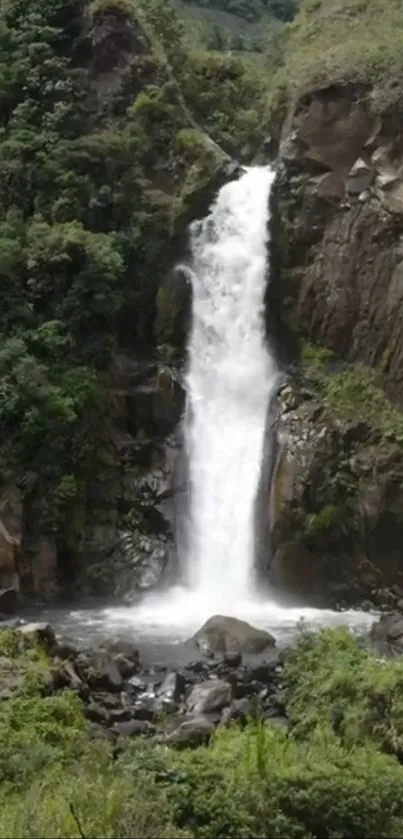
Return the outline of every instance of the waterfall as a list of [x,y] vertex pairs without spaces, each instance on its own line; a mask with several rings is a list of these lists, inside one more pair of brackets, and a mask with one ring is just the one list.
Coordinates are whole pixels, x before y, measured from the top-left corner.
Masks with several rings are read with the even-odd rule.
[[188,342],[187,407],[184,428],[186,447],[186,483],[190,485],[188,502],[179,519],[186,522],[181,583],[163,591],[151,593],[134,609],[112,608],[103,612],[103,619],[116,629],[131,626],[148,638],[184,640],[208,618],[218,612],[248,620],[286,638],[290,638],[302,616],[313,625],[339,624],[365,625],[369,618],[353,612],[342,614],[281,604],[264,588],[260,593],[255,585],[254,569],[259,538],[255,524],[264,506],[264,497],[256,505],[259,489],[265,486],[270,472],[271,412],[278,379],[274,358],[265,339],[264,301],[269,272],[268,257],[269,201],[274,172],[267,167],[249,168],[240,179],[224,185],[207,217],[191,226],[191,263],[188,269],[193,288],[192,303],[192,326]]
[[253,595],[255,539],[255,504],[262,464],[267,411],[270,394],[276,380],[276,368],[265,339],[264,316],[264,298],[267,279],[267,245],[269,214],[269,198],[274,172],[266,167],[255,167],[247,170],[241,178],[223,186],[207,217],[191,225],[192,326],[188,345],[186,443],[190,481],[190,494],[188,522],[186,583],[199,597],[230,605]]

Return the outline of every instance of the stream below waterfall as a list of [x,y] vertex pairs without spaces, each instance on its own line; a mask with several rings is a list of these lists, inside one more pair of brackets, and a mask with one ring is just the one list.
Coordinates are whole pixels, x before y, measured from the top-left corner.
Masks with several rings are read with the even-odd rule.
[[[194,646],[185,643],[203,623],[217,611],[207,602],[198,604],[185,589],[175,588],[168,592],[146,598],[142,604],[137,606],[108,607],[103,604],[85,604],[68,607],[35,608],[22,614],[24,618],[30,620],[45,620],[50,623],[57,633],[81,647],[93,647],[107,640],[114,638],[131,641],[138,647],[141,660],[145,665],[158,664],[168,667],[184,666],[199,656]],[[366,634],[376,618],[374,614],[351,610],[342,612],[283,605],[265,601],[260,602],[245,602],[234,609],[228,609],[224,612],[245,620],[272,633],[279,647],[285,646],[293,640],[302,622],[307,628],[318,629],[324,626],[347,626],[360,634]]]

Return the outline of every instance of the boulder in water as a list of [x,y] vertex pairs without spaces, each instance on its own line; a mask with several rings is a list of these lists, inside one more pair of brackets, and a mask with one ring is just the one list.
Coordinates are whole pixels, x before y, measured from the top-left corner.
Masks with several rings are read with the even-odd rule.
[[224,653],[235,652],[258,654],[270,647],[274,647],[276,642],[274,637],[267,631],[254,627],[247,622],[233,617],[218,615],[214,615],[197,632],[192,639],[203,651]]

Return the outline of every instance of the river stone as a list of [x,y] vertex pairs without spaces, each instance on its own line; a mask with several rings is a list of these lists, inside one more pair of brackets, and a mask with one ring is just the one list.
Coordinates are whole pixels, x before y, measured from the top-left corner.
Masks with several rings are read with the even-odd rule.
[[85,708],[84,713],[87,719],[93,722],[104,724],[108,724],[110,717],[109,713],[106,708],[103,707],[94,702],[90,702]]
[[43,646],[47,649],[52,647],[55,643],[55,635],[51,626],[45,622],[32,622],[19,627],[18,630],[24,637]]
[[211,679],[195,685],[190,694],[187,700],[187,706],[190,711],[198,715],[219,711],[231,702],[231,686],[228,682],[218,679]]
[[190,720],[185,721],[176,729],[166,737],[165,742],[179,749],[186,748],[195,748],[207,744],[214,730],[214,724],[202,716],[198,716]]
[[178,702],[185,692],[185,678],[183,674],[174,671],[167,674],[159,690],[160,697]]
[[130,736],[128,737],[143,735],[150,735],[155,732],[155,728],[149,721],[145,720],[132,719],[127,721],[113,723],[112,731],[119,736]]
[[215,615],[208,620],[197,632],[193,637],[193,641],[204,651],[225,653],[236,652],[255,654],[262,652],[269,647],[274,647],[276,642],[273,636],[265,630],[259,629],[245,621],[232,617],[219,615]]
[[241,722],[246,722],[248,719],[256,716],[256,704],[249,698],[245,697],[240,699],[236,699],[232,701],[230,706],[223,709],[221,719],[222,725],[227,725],[234,721]]
[[381,616],[379,620],[374,623],[371,628],[371,637],[373,641],[382,647],[391,647],[401,652],[403,648],[403,617],[400,612]]
[[127,679],[133,676],[136,672],[138,668],[138,662],[134,661],[121,653],[119,653],[113,658],[123,679]]
[[104,690],[112,692],[119,692],[123,686],[123,679],[115,659],[102,655],[97,657],[94,663],[95,665],[88,668],[86,675],[88,683],[92,689]]

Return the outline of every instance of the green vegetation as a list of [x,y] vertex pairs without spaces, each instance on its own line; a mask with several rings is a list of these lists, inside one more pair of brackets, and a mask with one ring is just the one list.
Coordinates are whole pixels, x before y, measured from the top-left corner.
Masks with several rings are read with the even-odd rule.
[[[166,0],[144,0],[139,8],[130,0],[11,0],[0,4],[0,469],[2,481],[17,484],[23,495],[27,533],[55,532],[59,553],[66,557],[78,553],[88,511],[88,480],[97,472],[99,451],[110,434],[109,364],[119,348],[147,358],[156,354],[155,316],[157,291],[172,258],[172,233],[182,233],[193,212],[194,197],[207,188],[224,158],[219,149],[206,142],[205,129],[229,151],[249,153],[256,146],[263,105],[262,89],[250,69],[239,60],[189,54],[183,26]],[[98,64],[96,33],[106,12],[116,14],[125,39],[139,36],[144,48],[130,56],[126,67],[113,69],[118,88],[107,88]]]
[[190,56],[189,71],[181,78],[183,94],[195,118],[205,131],[231,155],[249,160],[261,142],[261,127],[265,103],[265,79],[255,66],[246,64],[241,58],[217,53],[208,54],[195,50]]
[[307,381],[313,385],[320,398],[326,418],[331,422],[336,418],[338,422],[361,424],[368,427],[368,434],[373,440],[380,439],[398,444],[403,444],[403,413],[389,401],[382,386],[382,378],[380,370],[364,365],[356,365],[336,372],[330,368],[333,353],[324,347],[318,347],[305,343],[302,348],[303,369],[307,377]]
[[[338,83],[347,84],[355,83],[371,90],[370,99],[374,111],[384,111],[401,100],[401,80],[403,69],[402,49],[403,9],[400,0],[339,0],[336,5],[333,0],[302,0],[299,12],[293,22],[287,25],[281,45],[282,65],[274,74],[270,88],[269,108],[272,113],[293,103],[302,95],[314,89]],[[269,67],[276,70],[280,56],[278,51],[273,65],[273,55],[269,53]]]
[[187,27],[196,42],[212,50],[248,53],[253,57],[266,50],[268,40],[275,33],[280,32],[285,24],[293,19],[298,8],[299,0],[176,0],[177,7],[187,22]]
[[307,421],[317,430],[313,441],[302,454],[304,463],[301,467],[306,489],[303,499],[285,511],[277,527],[279,539],[288,539],[291,533],[317,554],[365,556],[368,552],[365,518],[359,508],[358,497],[361,477],[375,469],[380,454],[385,462],[397,465],[397,475],[401,458],[400,448],[403,441],[403,417],[401,411],[392,405],[383,391],[380,371],[363,365],[336,369],[332,353],[325,347],[302,343],[302,370],[305,384],[311,392],[313,416]]
[[[298,0],[199,0],[199,5],[203,7],[219,9],[230,13],[238,17],[243,18],[249,21],[254,21],[260,19],[265,12],[285,22],[292,20],[297,10]],[[184,0],[184,2],[194,2],[194,0]]]
[[330,727],[346,748],[352,748],[370,739],[382,752],[397,754],[400,760],[403,753],[403,662],[399,660],[385,662],[363,648],[349,632],[344,630],[324,630],[317,636],[307,633],[303,633],[287,665],[287,676],[289,699],[287,708],[293,727],[295,737],[305,739],[324,725]]
[[[47,697],[40,691],[28,698],[18,694],[2,701],[0,708],[0,839],[102,837],[136,836],[147,839],[157,836],[184,839],[210,839],[266,837],[300,839],[391,837],[403,835],[403,769],[399,762],[403,734],[402,665],[399,661],[388,662],[377,659],[345,630],[325,630],[316,635],[303,632],[286,665],[287,712],[292,726],[288,735],[266,725],[263,720],[249,723],[245,728],[218,729],[210,746],[178,752],[144,739],[120,742],[118,750],[96,735],[82,715],[80,700],[68,690]],[[27,661],[28,648],[21,652],[15,632],[0,640],[2,650],[14,650],[17,662]]]

